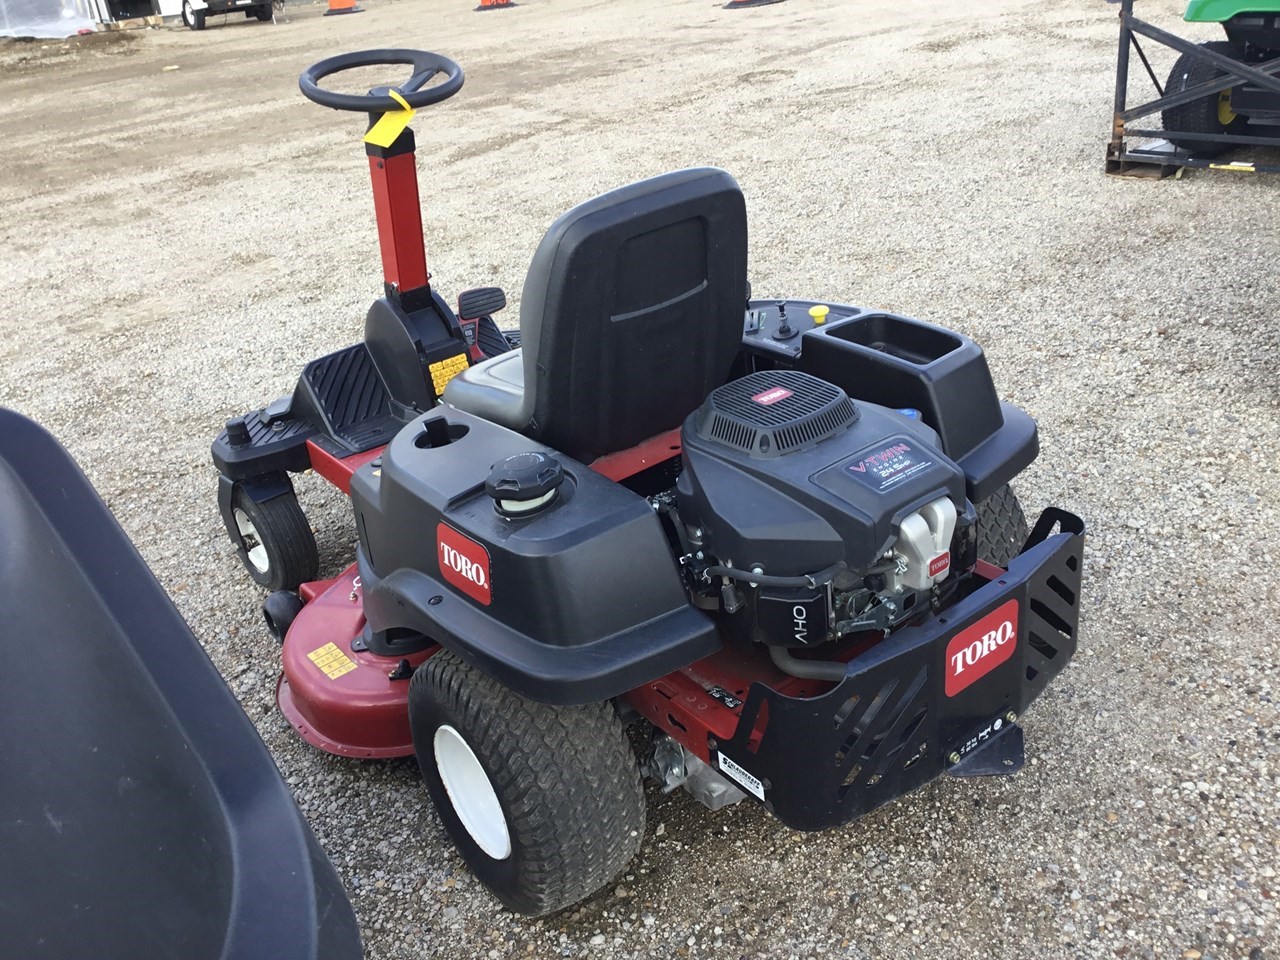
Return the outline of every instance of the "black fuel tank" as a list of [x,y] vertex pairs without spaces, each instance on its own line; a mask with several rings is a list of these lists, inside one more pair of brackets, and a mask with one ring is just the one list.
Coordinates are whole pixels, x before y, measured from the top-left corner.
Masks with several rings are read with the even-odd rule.
[[[578,462],[506,428],[445,406],[411,422],[391,441],[379,463],[366,465],[352,477],[351,494],[356,514],[365,611],[375,644],[389,644],[398,633],[410,632],[437,641],[527,698],[554,703],[586,703],[607,699],[713,652],[719,643],[710,619],[690,604],[662,527],[648,501]],[[501,514],[484,488],[492,465],[511,456],[535,451],[557,459],[565,472],[555,501],[530,516]]]

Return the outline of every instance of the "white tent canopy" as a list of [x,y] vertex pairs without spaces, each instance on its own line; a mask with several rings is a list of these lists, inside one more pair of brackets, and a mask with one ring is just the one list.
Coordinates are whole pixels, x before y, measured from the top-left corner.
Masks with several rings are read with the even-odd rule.
[[95,8],[91,0],[0,0],[0,36],[18,37],[59,38],[70,36],[83,29],[92,29],[98,18]]

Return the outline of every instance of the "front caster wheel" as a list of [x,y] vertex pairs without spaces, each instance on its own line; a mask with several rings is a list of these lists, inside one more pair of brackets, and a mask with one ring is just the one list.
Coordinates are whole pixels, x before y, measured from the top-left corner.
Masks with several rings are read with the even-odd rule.
[[283,643],[290,627],[305,605],[303,600],[291,590],[277,590],[268,595],[262,607],[263,617],[269,632],[277,642]]
[[254,581],[270,590],[296,590],[300,584],[316,578],[319,566],[317,545],[295,494],[287,492],[261,502],[255,502],[242,486],[237,486],[232,494],[231,509],[234,526],[233,541],[242,562]]
[[446,830],[472,872],[511,910],[533,916],[555,912],[590,896],[614,878],[638,851],[644,828],[644,797],[635,757],[611,703],[558,707],[526,700],[449,653],[441,652],[427,660],[413,675],[409,696],[410,721],[416,753],[425,781]]

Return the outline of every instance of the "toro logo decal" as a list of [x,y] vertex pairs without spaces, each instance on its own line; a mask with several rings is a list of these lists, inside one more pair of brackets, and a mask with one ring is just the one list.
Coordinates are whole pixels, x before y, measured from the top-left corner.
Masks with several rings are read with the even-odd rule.
[[954,696],[1011,658],[1017,646],[1019,602],[1014,598],[954,636],[946,648],[945,694],[949,697]]
[[445,580],[481,604],[489,605],[492,599],[489,555],[483,546],[443,523],[439,523],[437,529],[437,557],[441,573]]
[[946,573],[950,567],[950,552],[945,552],[930,560],[928,566],[928,572],[929,576],[935,578],[940,575]]
[[762,405],[772,405],[794,395],[793,392],[785,388],[779,386],[775,386],[752,396],[751,399],[755,402]]

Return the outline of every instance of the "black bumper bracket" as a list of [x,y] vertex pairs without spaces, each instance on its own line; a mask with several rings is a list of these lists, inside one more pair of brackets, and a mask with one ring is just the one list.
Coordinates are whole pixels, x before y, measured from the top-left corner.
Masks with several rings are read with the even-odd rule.
[[1025,764],[1024,734],[1022,728],[1014,723],[1000,724],[1000,729],[994,732],[982,743],[948,768],[947,773],[953,777],[962,778],[994,776],[1010,776],[1020,771]]

